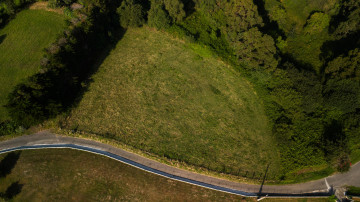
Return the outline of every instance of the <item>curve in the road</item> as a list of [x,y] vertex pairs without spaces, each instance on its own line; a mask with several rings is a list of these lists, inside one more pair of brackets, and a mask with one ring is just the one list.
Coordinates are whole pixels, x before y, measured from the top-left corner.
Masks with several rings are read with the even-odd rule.
[[133,161],[111,153],[104,151],[88,147],[81,146],[72,144],[53,144],[49,145],[45,144],[29,146],[22,146],[8,149],[0,151],[0,154],[20,150],[38,149],[53,148],[67,148],[79,150],[93,153],[111,158],[126,164],[140,169],[151,173],[165,177],[171,179],[187,183],[202,187],[233,194],[249,197],[256,197],[257,195],[253,193],[249,193],[224,187],[218,186],[197,181],[173,175],[138,163]]
[[6,141],[0,142],[0,153],[11,152],[11,151],[29,149],[54,148],[71,148],[106,156],[143,170],[149,172],[165,177],[183,182],[220,191],[250,197],[256,197],[261,189],[263,195],[276,196],[323,196],[329,194],[329,185],[336,188],[345,185],[360,186],[360,163],[353,165],[348,173],[340,174],[336,174],[323,179],[299,184],[283,185],[264,185],[264,186],[239,183],[212,177],[169,166],[118,148],[92,140],[57,135],[45,131],[37,134],[23,136]]

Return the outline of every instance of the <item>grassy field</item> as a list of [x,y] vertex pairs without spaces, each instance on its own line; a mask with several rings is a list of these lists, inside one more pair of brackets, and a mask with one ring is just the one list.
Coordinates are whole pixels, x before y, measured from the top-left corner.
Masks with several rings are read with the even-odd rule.
[[0,30],[0,110],[0,122],[8,117],[6,110],[3,106],[7,101],[7,97],[14,87],[26,78],[38,71],[44,48],[48,47],[51,43],[55,41],[57,34],[61,32],[65,25],[65,17],[57,13],[41,10],[23,10],[6,26]]
[[212,56],[211,52],[201,46],[182,42],[164,33],[146,27],[137,29],[129,29],[93,77],[91,85],[77,108],[73,110],[67,119],[65,126],[68,128],[97,134],[112,138],[142,150],[159,156],[182,161],[194,165],[217,171],[238,174],[257,172],[257,174],[264,172],[267,164],[271,162],[270,170],[274,173],[278,168],[278,152],[271,134],[261,101],[249,82],[243,78],[229,66]]
[[[13,183],[17,182],[21,186],[21,192],[13,198],[16,201],[255,201],[255,199],[243,197],[211,190],[172,180],[148,173],[111,159],[106,157],[76,150],[64,149],[47,149],[45,150],[30,150],[22,151],[19,158],[10,174],[0,180],[0,192],[5,192],[8,187]],[[1,154],[0,159],[1,160],[8,154]]]

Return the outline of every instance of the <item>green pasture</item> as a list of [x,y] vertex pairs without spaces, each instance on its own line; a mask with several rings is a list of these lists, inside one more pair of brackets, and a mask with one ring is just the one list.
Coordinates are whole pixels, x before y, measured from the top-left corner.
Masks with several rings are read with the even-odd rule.
[[165,157],[216,171],[242,175],[255,172],[257,176],[264,172],[267,165],[271,162],[271,171],[276,171],[278,167],[278,152],[265,115],[263,104],[250,83],[229,66],[210,54],[200,46],[185,43],[162,32],[146,28],[129,29],[92,78],[92,82],[77,108],[73,110],[67,119],[67,128],[100,135],[117,140],[141,150]]
[[40,62],[43,55],[43,49],[48,47],[51,43],[55,41],[57,34],[61,32],[65,26],[65,16],[52,12],[41,10],[23,10],[12,20],[5,27],[0,30],[0,121],[7,119],[8,115],[4,106],[7,102],[7,97],[14,87],[39,70]]

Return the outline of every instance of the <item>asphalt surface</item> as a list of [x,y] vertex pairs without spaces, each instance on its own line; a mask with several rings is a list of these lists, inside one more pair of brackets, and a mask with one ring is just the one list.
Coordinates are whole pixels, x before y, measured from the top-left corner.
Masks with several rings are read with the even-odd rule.
[[[260,185],[254,185],[234,182],[222,179],[206,176],[166,165],[124,150],[105,144],[91,140],[56,135],[48,132],[41,132],[36,134],[23,136],[0,143],[0,153],[8,152],[15,149],[25,149],[46,148],[50,147],[57,148],[72,148],[107,156],[117,160],[141,169],[159,175],[176,180],[221,191],[232,193],[245,196],[255,196],[259,193]],[[328,192],[330,187],[338,188],[345,185],[360,186],[360,162],[351,167],[349,172],[342,174],[336,174],[323,179],[304,183],[288,185],[264,185],[262,188],[262,194],[277,195],[293,195],[310,194],[321,195]]]

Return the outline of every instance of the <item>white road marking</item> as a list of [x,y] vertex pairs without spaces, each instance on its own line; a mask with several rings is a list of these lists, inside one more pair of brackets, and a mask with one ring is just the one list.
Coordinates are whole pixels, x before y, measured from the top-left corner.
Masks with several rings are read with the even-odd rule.
[[327,178],[325,178],[325,182],[328,190],[332,189],[331,188],[328,183],[327,180]]

